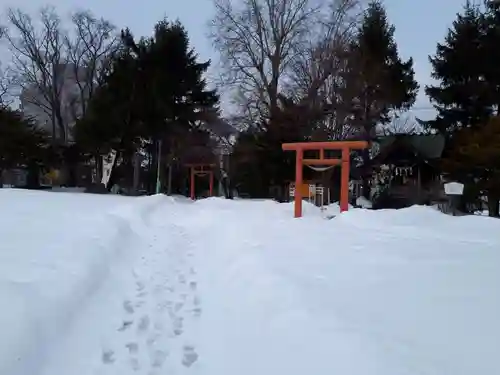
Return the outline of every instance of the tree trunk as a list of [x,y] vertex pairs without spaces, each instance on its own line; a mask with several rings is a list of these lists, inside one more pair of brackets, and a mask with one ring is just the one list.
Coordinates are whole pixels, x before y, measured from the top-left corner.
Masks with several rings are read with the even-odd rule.
[[147,165],[146,184],[146,189],[149,195],[152,192],[151,187],[151,177],[150,179],[153,162],[153,155],[150,149],[148,147],[147,152]]
[[117,179],[116,166],[118,161],[122,154],[122,152],[118,150],[116,150],[116,156],[113,163],[109,179],[107,186],[107,190],[110,192]]
[[28,167],[27,183],[26,186],[29,189],[37,189],[40,187],[39,174],[40,169],[36,162],[29,162],[27,167]]
[[100,183],[102,179],[102,159],[101,155],[97,154],[94,155],[95,167],[96,179],[96,183]]
[[149,171],[150,189],[150,193],[151,193],[155,194],[156,192],[157,174],[158,166],[158,141],[155,139],[153,139],[151,151],[151,162]]
[[168,196],[172,195],[172,160],[168,165],[168,172],[167,189],[167,194]]
[[132,190],[134,194],[137,194],[139,189],[140,175],[140,156],[138,152],[135,152],[133,158],[133,183]]
[[66,146],[68,144],[67,139],[66,129],[65,122],[61,113],[60,109],[59,109],[55,111],[55,113],[56,121],[59,128],[60,134],[59,133],[60,138],[60,142],[61,144]]
[[71,161],[65,160],[64,167],[65,165],[66,177],[66,186],[69,187],[76,187],[77,185],[77,166]]
[[372,144],[372,125],[370,121],[368,106],[365,105],[363,116],[362,124],[363,128],[362,134],[363,134],[364,141],[368,142],[368,148],[362,150],[361,153],[363,164],[362,184],[361,195],[368,200],[370,200],[371,196],[370,180],[372,176],[371,169],[372,169],[371,162],[370,148]]
[[362,190],[361,195],[365,198],[369,200],[370,200],[371,196],[370,180],[371,176],[371,162],[370,153],[368,149],[364,150],[362,150],[363,170],[362,179]]
[[495,194],[489,193],[488,196],[488,214],[490,217],[494,217],[499,218],[500,216],[500,206],[499,208],[500,201],[499,197]]

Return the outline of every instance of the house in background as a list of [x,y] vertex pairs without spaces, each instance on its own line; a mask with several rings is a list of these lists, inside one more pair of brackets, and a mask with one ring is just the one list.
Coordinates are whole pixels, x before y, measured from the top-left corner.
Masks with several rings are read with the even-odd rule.
[[397,134],[379,138],[378,145],[378,151],[372,159],[373,176],[372,183],[372,200],[375,208],[399,208],[406,207],[416,204],[429,204],[441,201],[444,197],[442,177],[440,163],[445,144],[445,140],[443,136],[435,134]]

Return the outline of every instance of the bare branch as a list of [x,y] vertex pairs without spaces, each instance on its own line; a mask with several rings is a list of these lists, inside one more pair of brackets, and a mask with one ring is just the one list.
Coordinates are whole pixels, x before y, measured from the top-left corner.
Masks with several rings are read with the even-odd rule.
[[241,94],[251,102],[257,101],[269,112],[271,108],[277,107],[279,91],[283,82],[283,78],[302,48],[303,42],[308,39],[308,35],[322,16],[321,12],[322,8],[321,3],[311,0],[244,0],[241,6],[236,8],[230,0],[215,0],[216,16],[212,22],[211,35],[214,45],[219,51],[224,72],[222,79],[225,85],[238,85]]
[[14,73],[10,67],[4,69],[0,69],[0,106],[4,106],[12,104],[13,90],[16,81]]
[[104,19],[95,18],[90,12],[82,11],[72,14],[73,33],[66,31],[61,20],[53,7],[46,7],[41,9],[36,22],[29,14],[17,9],[9,9],[7,14],[9,23],[5,33],[12,54],[16,83],[21,90],[21,101],[26,115],[34,117],[40,125],[47,123],[52,125],[52,134],[54,139],[58,138],[63,143],[67,142],[72,124],[85,113],[87,103],[99,82],[103,73],[107,69],[111,55],[116,51],[119,39],[114,27]]
[[74,94],[71,99],[72,116],[74,121],[85,114],[87,109],[87,104],[96,88],[100,83],[104,74],[107,70],[110,59],[117,50],[119,46],[119,35],[116,31],[116,28],[109,22],[101,18],[99,19],[95,17],[88,11],[80,11],[73,14],[72,21],[74,28],[74,33],[73,37],[67,36],[65,42],[69,60],[78,93]]
[[229,89],[237,94],[236,99],[241,117],[247,119],[251,127],[263,122],[284,105],[280,99],[283,96],[302,106],[307,102],[314,106],[317,98],[321,96],[319,102],[333,108],[336,103],[334,88],[341,83],[331,78],[343,68],[348,43],[359,18],[359,0],[244,0],[238,8],[229,0],[215,0],[216,15],[211,25],[211,35],[214,45],[220,53],[223,72],[221,80]]
[[379,127],[379,132],[383,135],[408,134],[414,134],[419,132],[420,127],[416,120],[409,115],[402,117],[394,115],[391,122],[389,124]]
[[333,89],[341,84],[339,80],[339,73],[345,69],[348,57],[348,46],[354,36],[355,28],[360,20],[361,10],[361,4],[359,1],[347,0],[333,0],[329,5],[329,15],[327,19],[323,24],[319,26],[319,37],[311,41],[303,54],[294,62],[293,73],[294,91],[298,90],[306,101],[312,98],[322,90],[329,90]]
[[65,33],[62,27],[61,20],[52,7],[45,7],[40,10],[40,27],[36,28],[32,18],[26,13],[18,9],[8,9],[9,28],[5,35],[13,55],[13,62],[16,73],[16,80],[22,91],[21,97],[25,104],[31,104],[45,114],[52,124],[53,137],[56,138],[56,128],[59,132],[59,136],[64,143],[66,139],[67,131],[63,116],[61,96],[65,72],[64,68],[66,61],[64,46]]

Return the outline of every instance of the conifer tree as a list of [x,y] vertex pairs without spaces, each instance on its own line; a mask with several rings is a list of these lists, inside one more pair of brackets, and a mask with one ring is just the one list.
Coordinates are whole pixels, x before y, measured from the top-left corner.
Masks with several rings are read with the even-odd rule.
[[489,215],[493,217],[500,217],[499,207],[500,193],[500,117],[494,116],[482,126],[465,128],[456,131],[452,148],[447,156],[443,161],[443,165],[446,171],[448,171],[451,177],[457,177],[468,184],[477,195],[486,196],[488,200]]
[[2,175],[2,171],[6,169],[21,167],[28,167],[28,171],[33,175],[38,176],[38,170],[44,163],[46,166],[52,157],[47,134],[41,130],[37,129],[35,125],[29,120],[25,119],[22,114],[18,111],[13,110],[6,106],[0,106],[0,180]]
[[[375,129],[377,124],[389,122],[394,111],[407,110],[414,104],[419,87],[414,77],[413,62],[412,57],[404,61],[399,55],[397,45],[394,38],[395,27],[390,24],[384,7],[380,1],[373,1],[369,5],[354,42],[351,47],[350,61],[347,72],[344,96],[351,96],[351,100],[357,103],[357,107],[355,124],[361,131],[363,138],[369,141],[373,140]],[[364,166],[369,167],[370,161],[368,150],[363,153]],[[369,196],[366,178],[362,194]]]
[[426,91],[438,112],[437,119],[424,123],[428,128],[436,130],[447,137],[447,141],[443,163],[444,172],[451,178],[466,183],[469,191],[475,192],[475,196],[464,198],[473,200],[478,196],[488,196],[490,215],[498,217],[498,201],[500,197],[499,171],[496,166],[500,162],[499,145],[500,124],[498,119],[500,102],[500,68],[498,64],[500,39],[500,3],[492,1],[485,1],[484,6],[466,4],[462,13],[458,14],[443,43],[438,43],[435,55],[429,58],[433,68],[433,77],[439,82],[435,85],[426,86]]
[[349,70],[351,82],[356,83],[357,91],[353,94],[361,106],[363,126],[368,133],[378,122],[387,123],[390,119],[390,112],[394,110],[402,110],[410,108],[414,104],[419,86],[414,77],[413,62],[412,57],[405,61],[399,56],[398,47],[394,39],[395,27],[390,24],[384,6],[379,1],[373,1],[369,5],[352,48],[351,66]]
[[489,59],[485,44],[486,23],[484,15],[477,6],[467,3],[462,14],[458,14],[443,43],[438,43],[435,55],[429,58],[433,69],[432,77],[439,82],[435,85],[428,85],[425,90],[431,101],[438,112],[437,118],[425,124],[428,128],[434,129],[451,138],[454,131],[463,127],[483,125],[492,114],[490,84],[486,79],[487,70],[486,65]]
[[112,148],[116,149],[120,157],[130,162],[135,151],[143,146],[151,151],[152,165],[156,165],[160,142],[162,142],[162,154],[171,156],[170,160],[175,158],[171,155],[178,150],[174,146],[189,138],[199,138],[199,132],[191,131],[199,126],[206,112],[217,110],[218,96],[214,90],[207,89],[203,76],[211,62],[199,62],[197,54],[190,46],[187,32],[179,22],[173,23],[163,20],[157,23],[152,37],[135,40],[129,29],[122,32],[122,53],[116,56],[109,73],[90,104],[87,116],[81,121],[77,130],[78,138],[91,149],[90,153],[101,154]]

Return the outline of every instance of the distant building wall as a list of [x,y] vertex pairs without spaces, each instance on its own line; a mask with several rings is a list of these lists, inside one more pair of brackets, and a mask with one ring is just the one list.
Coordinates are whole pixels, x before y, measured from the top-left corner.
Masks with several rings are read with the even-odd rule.
[[[55,84],[59,86],[61,91],[60,99],[65,132],[68,140],[72,141],[72,129],[76,121],[83,113],[83,108],[82,97],[78,83],[84,85],[86,78],[86,70],[83,68],[75,69],[75,64],[59,64],[60,74],[57,76],[61,78]],[[37,86],[34,85],[23,88],[20,97],[20,109],[26,118],[32,119],[38,126],[57,138],[61,137],[61,129],[57,125],[54,127],[50,113],[51,106],[46,99],[46,96]],[[88,93],[84,93],[84,99],[90,95]]]

